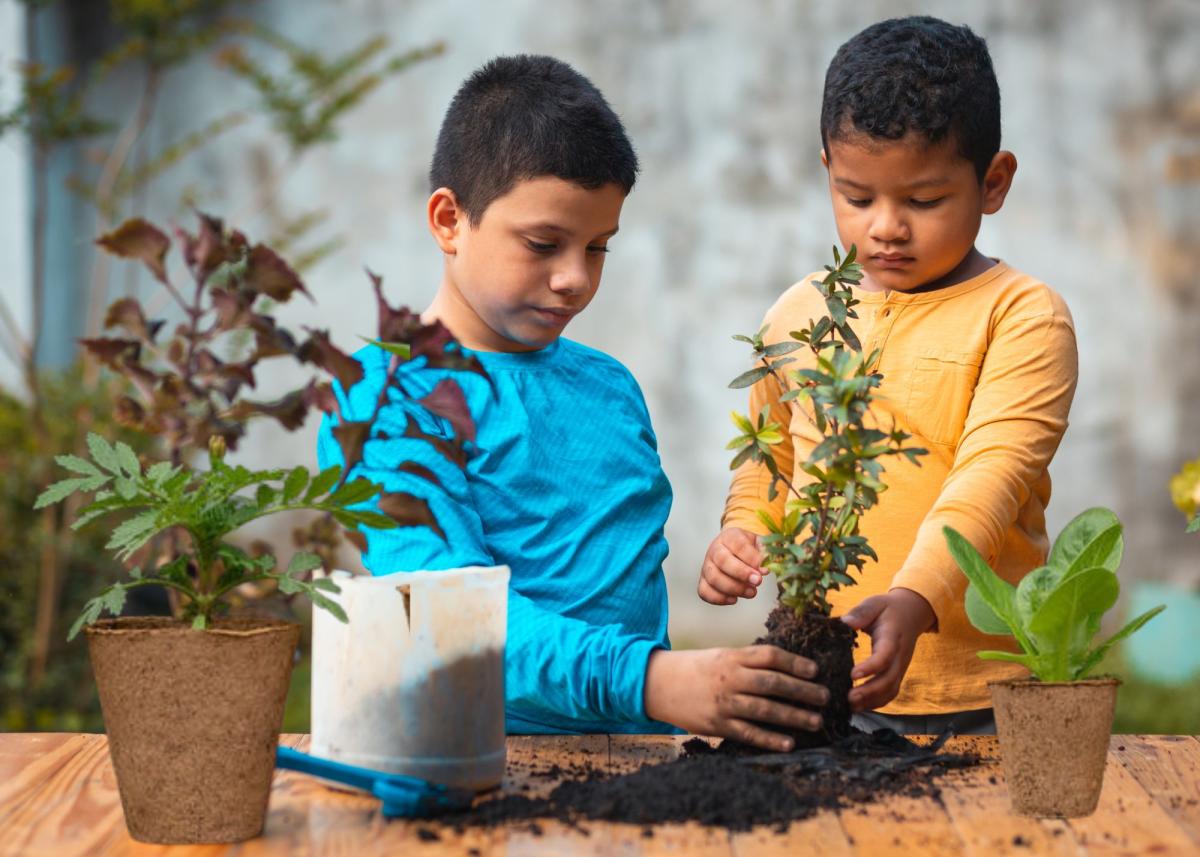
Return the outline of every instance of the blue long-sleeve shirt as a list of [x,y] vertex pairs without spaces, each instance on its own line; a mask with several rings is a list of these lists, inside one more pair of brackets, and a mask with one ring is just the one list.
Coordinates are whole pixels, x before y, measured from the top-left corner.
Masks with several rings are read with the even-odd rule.
[[[450,424],[393,395],[380,413],[379,427],[386,437],[369,441],[355,473],[384,485],[386,491],[411,493],[426,498],[447,540],[425,527],[367,531],[366,567],[375,575],[410,570],[505,564],[511,568],[506,661],[506,720],[509,733],[665,731],[671,727],[647,719],[643,699],[646,664],[653,649],[668,648],[666,587],[661,565],[669,550],[663,532],[672,498],[640,388],[627,370],[614,358],[563,338],[532,353],[476,352],[493,383],[473,373],[429,369],[421,359],[402,365],[399,376],[408,393],[419,398],[448,376],[460,383],[476,423],[477,439],[464,472],[424,441],[401,436],[409,418],[425,431],[452,437]],[[364,420],[373,412],[391,356],[371,345],[354,355],[365,368],[365,378],[347,392],[334,385],[346,420]],[[334,420],[326,417],[319,431],[318,458],[321,468],[344,462],[331,430]],[[442,487],[397,468],[403,461],[417,462],[437,474]]]

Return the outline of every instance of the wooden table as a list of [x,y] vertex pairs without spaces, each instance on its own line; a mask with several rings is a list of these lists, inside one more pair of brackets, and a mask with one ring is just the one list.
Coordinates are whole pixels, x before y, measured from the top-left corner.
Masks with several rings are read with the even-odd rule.
[[[371,797],[330,790],[316,779],[291,772],[277,772],[264,837],[234,846],[152,846],[133,842],[127,834],[104,736],[89,734],[0,734],[0,854],[24,857],[86,855],[268,855],[343,854],[358,857],[379,854],[560,855],[564,854],[827,855],[1052,855],[1200,854],[1200,740],[1187,736],[1113,736],[1100,808],[1085,819],[1040,821],[1012,816],[993,738],[955,738],[949,749],[976,751],[992,762],[943,777],[941,800],[891,797],[881,802],[825,812],[792,825],[784,835],[765,827],[738,833],[691,824],[654,827],[585,822],[586,834],[552,821],[455,833],[432,822],[385,821]],[[556,781],[536,774],[551,764],[588,764],[613,771],[631,770],[646,762],[673,758],[682,739],[663,736],[595,736],[510,738],[505,791],[534,795],[550,792]],[[307,736],[284,736],[283,743],[305,749]]]

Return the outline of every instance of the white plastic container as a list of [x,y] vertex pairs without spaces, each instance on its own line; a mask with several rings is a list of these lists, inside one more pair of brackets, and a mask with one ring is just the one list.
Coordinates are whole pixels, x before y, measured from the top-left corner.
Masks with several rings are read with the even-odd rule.
[[313,610],[312,755],[367,768],[419,777],[438,783],[479,790],[499,785],[505,770],[504,664],[509,567],[500,566],[403,573],[374,577],[335,571],[330,576],[342,590],[336,597],[350,619],[345,624],[321,609]]

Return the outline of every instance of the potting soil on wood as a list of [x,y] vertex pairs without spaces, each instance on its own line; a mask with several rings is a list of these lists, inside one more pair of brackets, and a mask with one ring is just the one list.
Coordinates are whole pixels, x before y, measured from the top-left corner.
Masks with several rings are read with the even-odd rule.
[[743,831],[757,825],[774,825],[780,830],[825,808],[835,808],[888,795],[928,796],[938,794],[933,774],[978,763],[977,757],[939,752],[945,737],[925,748],[884,729],[871,735],[854,729],[851,734],[828,747],[781,754],[737,755],[721,751],[699,738],[687,742],[680,757],[668,763],[646,765],[633,773],[611,776],[583,766],[567,772],[555,764],[545,775],[579,774],[581,778],[564,782],[546,798],[508,796],[483,801],[469,811],[438,819],[456,829],[528,821],[534,834],[539,831],[534,819],[556,819],[577,827],[587,820],[618,822],[647,825],[691,821]]

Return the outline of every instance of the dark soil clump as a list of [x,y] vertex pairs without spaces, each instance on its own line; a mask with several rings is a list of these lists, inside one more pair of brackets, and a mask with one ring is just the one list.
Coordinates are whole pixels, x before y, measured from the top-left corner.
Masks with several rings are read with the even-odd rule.
[[[793,737],[795,750],[827,746],[852,734],[850,705],[847,697],[853,683],[850,675],[854,664],[855,631],[840,620],[816,613],[806,613],[799,618],[791,608],[779,605],[772,610],[766,621],[767,635],[756,640],[755,644],[770,644],[814,661],[818,667],[818,673],[814,681],[827,687],[830,693],[830,701],[818,711],[822,714],[822,729],[816,732],[788,730],[775,724],[762,724],[771,731],[785,733]],[[740,755],[761,753],[757,748],[736,741],[728,740],[721,745],[721,752]]]
[[472,826],[488,826],[546,818],[556,819],[587,833],[580,823],[590,819],[646,825],[690,821],[742,831],[757,825],[772,825],[783,831],[793,821],[808,817],[824,808],[834,808],[891,794],[919,796],[937,794],[933,774],[977,763],[976,758],[940,752],[940,742],[931,747],[921,747],[885,729],[872,735],[855,730],[831,746],[782,754],[736,755],[720,751],[698,738],[686,743],[682,756],[668,763],[647,765],[632,773],[614,776],[594,773],[584,779],[562,783],[544,800],[512,795],[484,801],[468,812],[445,816],[441,820],[459,830]]

